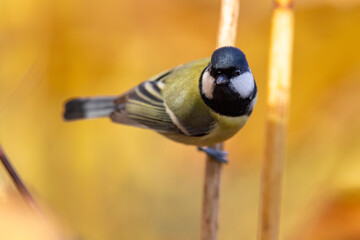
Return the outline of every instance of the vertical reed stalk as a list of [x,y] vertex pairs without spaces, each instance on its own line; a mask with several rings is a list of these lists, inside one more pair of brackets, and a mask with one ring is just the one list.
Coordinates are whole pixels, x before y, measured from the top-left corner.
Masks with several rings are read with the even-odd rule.
[[38,212],[40,212],[37,204],[32,196],[28,190],[20,177],[10,162],[10,161],[5,154],[5,153],[0,145],[0,159],[6,170],[9,174],[17,189],[23,198],[29,205],[30,206]]
[[270,48],[269,75],[267,94],[267,117],[265,155],[263,161],[261,186],[259,227],[258,236],[258,240],[275,240],[279,239],[280,212],[281,194],[283,171],[283,165],[285,157],[286,141],[290,96],[292,52],[294,21],[293,3],[292,0],[275,0],[272,21],[271,37]]
[[[207,156],[206,163],[205,178],[203,194],[202,216],[201,227],[201,240],[217,240],[218,221],[219,199],[222,164],[216,161],[209,156]],[[224,46],[230,46],[234,45],[235,41],[238,18],[239,6],[239,0],[221,0],[221,5],[217,43],[217,48]],[[221,150],[223,149],[223,142],[211,147]]]

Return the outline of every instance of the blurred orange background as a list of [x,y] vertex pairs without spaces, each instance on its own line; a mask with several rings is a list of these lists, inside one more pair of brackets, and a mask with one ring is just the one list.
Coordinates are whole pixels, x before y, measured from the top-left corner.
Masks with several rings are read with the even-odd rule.
[[[74,96],[115,95],[162,71],[192,60],[210,56],[215,47],[218,24],[219,1],[192,0],[148,1],[143,0],[127,1],[120,0],[88,1],[52,0],[1,0],[0,5],[0,142],[35,196],[54,213],[71,236],[86,239],[195,239],[199,238],[202,188],[205,156],[193,147],[174,143],[151,131],[113,124],[107,119],[65,123],[61,117],[64,101]],[[360,1],[306,0],[296,2],[292,97],[288,142],[288,156],[285,171],[281,229],[282,237],[288,239],[329,239],[333,240],[360,239],[360,81]],[[258,0],[254,1],[241,1],[237,44],[246,54],[258,85],[258,102],[248,123],[240,133],[226,143],[231,164],[224,166],[221,199],[219,239],[255,239],[258,215],[260,167],[264,145],[266,85],[270,23],[272,6],[271,1]],[[10,200],[8,192],[15,191],[4,169],[0,170],[0,204]],[[2,213],[0,219],[8,217]]]

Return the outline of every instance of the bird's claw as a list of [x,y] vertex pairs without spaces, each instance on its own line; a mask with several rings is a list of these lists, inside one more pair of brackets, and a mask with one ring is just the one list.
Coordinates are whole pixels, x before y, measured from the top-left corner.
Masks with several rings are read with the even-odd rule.
[[209,147],[198,147],[198,150],[201,151],[205,152],[206,154],[210,156],[215,160],[220,163],[228,163],[228,161],[227,157],[228,153],[227,151],[219,150]]

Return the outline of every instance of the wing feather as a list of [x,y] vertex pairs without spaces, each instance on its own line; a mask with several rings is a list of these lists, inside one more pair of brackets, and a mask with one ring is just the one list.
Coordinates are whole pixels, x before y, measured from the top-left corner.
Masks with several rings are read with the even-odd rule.
[[120,96],[115,101],[118,109],[112,113],[110,117],[113,121],[121,123],[154,130],[163,133],[180,134],[192,136],[202,136],[209,133],[213,126],[204,126],[202,129],[187,125],[180,121],[172,111],[167,107],[162,94],[162,90],[166,84],[166,78],[170,75],[172,71],[167,71],[167,72],[160,74],[148,81],[144,82]]

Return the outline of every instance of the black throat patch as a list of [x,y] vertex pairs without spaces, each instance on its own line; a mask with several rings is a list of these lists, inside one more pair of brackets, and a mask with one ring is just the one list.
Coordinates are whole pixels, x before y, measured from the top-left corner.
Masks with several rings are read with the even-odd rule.
[[201,96],[206,105],[219,114],[232,117],[237,117],[245,115],[250,115],[252,111],[251,104],[252,100],[256,97],[257,90],[256,83],[253,91],[247,98],[242,98],[238,93],[231,89],[228,84],[224,85],[215,85],[213,92],[213,98],[211,99],[207,98],[203,93],[202,88],[202,78],[204,70],[200,77],[199,82],[199,88]]

